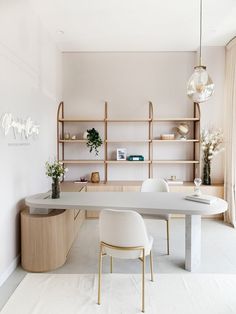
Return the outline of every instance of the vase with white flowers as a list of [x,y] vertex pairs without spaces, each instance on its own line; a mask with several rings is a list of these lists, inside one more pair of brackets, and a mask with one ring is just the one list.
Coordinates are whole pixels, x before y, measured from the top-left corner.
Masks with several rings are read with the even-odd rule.
[[222,146],[223,140],[223,134],[221,130],[210,130],[202,129],[201,134],[201,146],[203,154],[203,163],[204,161],[203,168],[203,184],[206,185],[211,185],[211,162],[214,156],[223,150]]
[[68,170],[68,169],[63,167],[63,163],[57,161],[52,162],[54,163],[46,162],[46,174],[47,176],[52,178],[52,192],[51,196],[53,200],[54,199],[60,198],[60,182],[62,178],[62,177]]

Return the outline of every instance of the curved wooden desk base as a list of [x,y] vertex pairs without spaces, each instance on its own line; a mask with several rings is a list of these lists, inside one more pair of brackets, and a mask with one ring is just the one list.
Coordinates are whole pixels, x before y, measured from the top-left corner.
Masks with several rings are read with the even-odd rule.
[[78,211],[58,209],[53,210],[50,214],[44,215],[31,215],[27,209],[26,209],[21,212],[21,262],[22,266],[26,271],[35,272],[45,272],[53,270],[60,267],[65,263],[68,252],[71,246],[81,224],[85,216],[85,211]]

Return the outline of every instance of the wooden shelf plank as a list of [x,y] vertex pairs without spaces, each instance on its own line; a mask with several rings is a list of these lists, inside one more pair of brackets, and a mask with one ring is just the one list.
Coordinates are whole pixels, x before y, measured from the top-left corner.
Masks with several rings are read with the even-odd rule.
[[197,160],[153,160],[152,163],[161,164],[197,164],[200,162]]
[[105,161],[103,160],[62,160],[60,161],[64,164],[104,164]]
[[[191,142],[199,142],[199,140],[193,139],[190,139],[186,140],[107,140],[104,142],[109,143],[141,143],[158,142],[184,142],[182,143]],[[88,141],[86,140],[79,139],[75,140],[59,140],[60,143],[85,143]]]
[[63,119],[62,118],[57,121],[62,122],[103,122],[106,120],[102,119],[69,119],[71,118]]
[[106,122],[125,122],[123,123],[128,122],[135,122],[133,123],[138,122],[149,122],[153,119],[105,119]]
[[153,122],[168,122],[175,121],[173,122],[177,121],[175,122],[184,121],[198,121],[201,119],[197,118],[185,118],[187,117],[183,118],[179,117],[174,118],[170,118],[166,117],[168,118],[163,118],[153,119]]
[[151,140],[155,143],[156,142],[160,143],[158,142],[172,142],[170,143],[177,142],[185,143],[188,142],[186,143],[191,142],[199,142],[199,140],[195,139],[180,140],[179,139],[173,140],[165,140],[158,139],[154,140]]
[[126,160],[122,161],[112,160],[109,160],[105,161],[105,163],[110,164],[141,164],[139,163],[144,164],[148,164],[152,162],[150,160],[138,161],[130,161]]
[[150,140],[107,140],[104,142],[109,143],[148,143],[152,141]]

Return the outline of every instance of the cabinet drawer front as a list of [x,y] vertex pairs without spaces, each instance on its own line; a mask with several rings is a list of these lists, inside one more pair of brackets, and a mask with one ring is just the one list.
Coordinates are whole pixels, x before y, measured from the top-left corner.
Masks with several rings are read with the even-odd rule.
[[128,186],[123,186],[123,192],[140,192],[141,190],[141,186],[130,186],[126,185]]
[[87,192],[122,192],[122,186],[113,186],[99,185],[101,186],[95,185],[97,186],[87,186]]

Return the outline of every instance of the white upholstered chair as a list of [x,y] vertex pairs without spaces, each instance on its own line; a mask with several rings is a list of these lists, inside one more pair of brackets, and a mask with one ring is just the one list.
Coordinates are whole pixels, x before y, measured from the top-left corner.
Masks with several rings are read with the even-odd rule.
[[[141,188],[141,192],[169,192],[169,187],[166,181],[162,179],[146,179],[142,184]],[[167,252],[168,256],[170,252],[169,237],[169,230],[170,214],[161,214],[159,215],[154,215],[151,217],[155,219],[164,220],[166,223],[167,243]]]
[[98,304],[100,304],[101,298],[101,284],[102,262],[102,257],[106,255],[110,256],[110,270],[112,273],[112,258],[131,259],[140,259],[142,262],[142,312],[144,312],[144,296],[145,286],[144,282],[145,278],[145,257],[150,254],[150,261],[151,279],[153,282],[153,274],[152,253],[151,251],[153,243],[153,238],[148,235],[144,221],[141,215],[134,211],[126,210],[121,210],[105,209],[101,211],[99,221],[100,243],[99,266],[98,291]]

